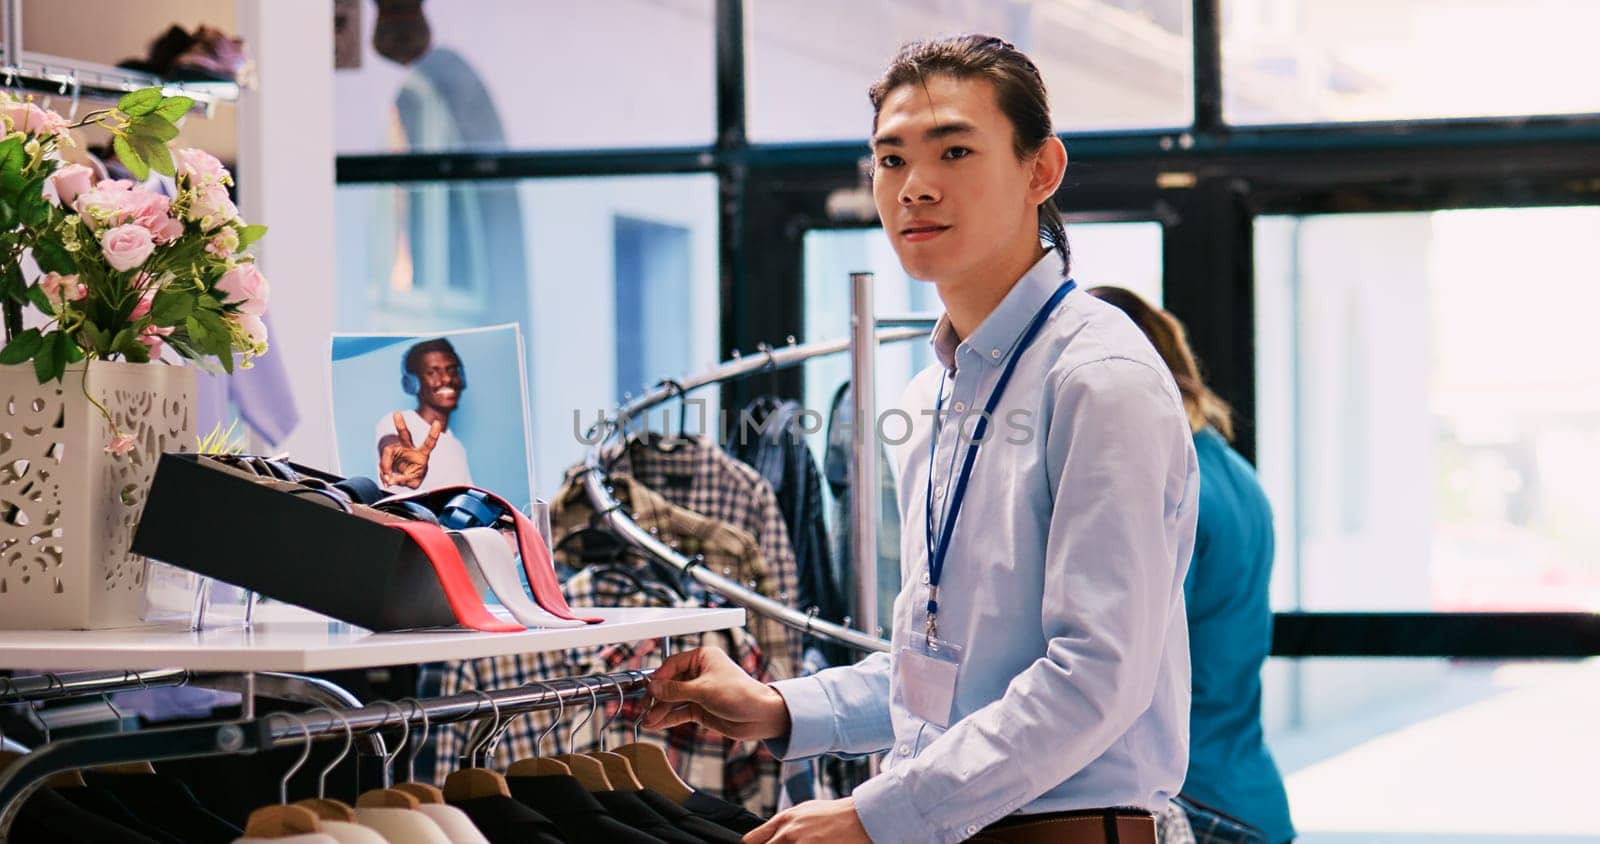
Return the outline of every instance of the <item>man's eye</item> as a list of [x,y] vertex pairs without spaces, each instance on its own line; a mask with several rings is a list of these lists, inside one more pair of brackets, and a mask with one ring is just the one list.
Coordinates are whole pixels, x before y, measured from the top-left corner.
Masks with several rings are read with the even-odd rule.
[[878,163],[880,167],[892,169],[901,165],[903,161],[898,155],[885,155],[880,158]]
[[965,147],[956,146],[948,149],[944,152],[944,157],[948,159],[956,159],[963,158],[970,154],[971,150]]

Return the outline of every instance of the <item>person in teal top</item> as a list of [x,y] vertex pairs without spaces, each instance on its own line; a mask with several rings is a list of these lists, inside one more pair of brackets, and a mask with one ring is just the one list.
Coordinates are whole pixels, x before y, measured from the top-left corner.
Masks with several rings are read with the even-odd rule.
[[[1250,464],[1228,444],[1232,436],[1231,408],[1203,383],[1180,322],[1126,289],[1102,286],[1087,291],[1126,313],[1151,341],[1172,372],[1188,413],[1200,470],[1199,507],[1195,547],[1184,585],[1191,657],[1190,757],[1181,797],[1241,820],[1258,830],[1270,844],[1292,841],[1295,835],[1281,774],[1264,740],[1261,718],[1261,668],[1270,651],[1272,628],[1269,588],[1275,546],[1271,508]],[[1192,819],[1198,842],[1208,841],[1202,820]]]

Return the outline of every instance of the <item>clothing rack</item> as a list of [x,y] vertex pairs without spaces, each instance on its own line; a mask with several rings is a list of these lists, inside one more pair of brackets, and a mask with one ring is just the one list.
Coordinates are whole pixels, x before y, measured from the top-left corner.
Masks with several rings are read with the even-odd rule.
[[47,744],[0,770],[0,840],[5,840],[20,803],[49,777],[64,771],[121,763],[249,754],[351,733],[371,733],[391,727],[433,725],[494,717],[494,724],[483,738],[468,746],[475,762],[486,763],[500,735],[515,717],[529,712],[618,701],[646,693],[652,670],[644,669],[559,679],[521,688],[471,692],[444,697],[375,703],[323,712],[299,714],[275,713],[249,720],[181,726],[62,740]]
[[[704,567],[702,558],[684,556],[639,526],[623,509],[608,489],[601,451],[612,437],[626,434],[631,420],[644,417],[650,410],[695,389],[802,364],[810,360],[846,352],[852,355],[852,381],[863,389],[854,389],[855,420],[874,419],[874,361],[877,345],[926,337],[937,320],[923,315],[902,315],[879,319],[872,317],[871,273],[852,273],[852,338],[797,345],[792,336],[785,347],[758,346],[758,356],[743,357],[736,349],[732,358],[706,372],[680,381],[665,381],[625,404],[590,433],[591,446],[584,461],[583,485],[591,504],[614,532],[635,547],[659,559],[733,603],[799,631],[868,653],[889,651],[890,643],[876,632],[876,494],[859,494],[853,497],[851,559],[858,579],[854,619],[863,626],[859,629],[817,618],[814,611],[800,612]],[[876,478],[876,449],[863,445],[871,442],[872,427],[857,424],[852,478]],[[862,580],[875,587],[869,592],[862,591]],[[856,483],[863,490],[871,489],[868,484]]]
[[70,98],[75,105],[80,99],[114,103],[127,93],[147,87],[161,87],[167,96],[184,95],[195,100],[190,112],[212,117],[217,102],[233,102],[239,98],[239,86],[232,82],[189,82],[167,81],[146,73],[73,59],[31,52],[22,49],[22,0],[0,0],[0,20],[4,24],[3,57],[0,61],[0,87]]

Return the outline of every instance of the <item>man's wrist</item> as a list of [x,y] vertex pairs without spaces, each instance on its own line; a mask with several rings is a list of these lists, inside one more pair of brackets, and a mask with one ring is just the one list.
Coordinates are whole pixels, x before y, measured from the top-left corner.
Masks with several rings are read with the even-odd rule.
[[779,690],[771,684],[764,684],[768,700],[765,706],[770,711],[767,719],[768,729],[764,731],[770,734],[763,738],[770,740],[777,740],[786,743],[792,728],[792,720],[787,701]]

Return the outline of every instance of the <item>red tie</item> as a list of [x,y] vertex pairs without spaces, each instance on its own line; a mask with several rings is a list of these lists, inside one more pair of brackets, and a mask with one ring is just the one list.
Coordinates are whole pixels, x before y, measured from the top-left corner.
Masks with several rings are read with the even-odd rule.
[[501,620],[488,611],[466,571],[464,562],[454,544],[438,525],[420,521],[388,522],[391,527],[404,531],[419,545],[433,566],[448,602],[457,619],[463,626],[486,632],[521,632],[526,629],[520,624]]
[[[542,536],[530,520],[501,497],[482,489],[466,486],[437,488],[423,493],[388,499],[402,501],[441,497],[470,491],[478,493],[513,515],[516,536],[524,569],[528,577],[535,601],[548,612],[560,618],[584,621],[591,624],[603,622],[603,618],[576,616],[566,602],[554,570],[551,554]],[[441,532],[440,537],[460,559],[452,544]],[[468,594],[477,595],[468,579]]]

